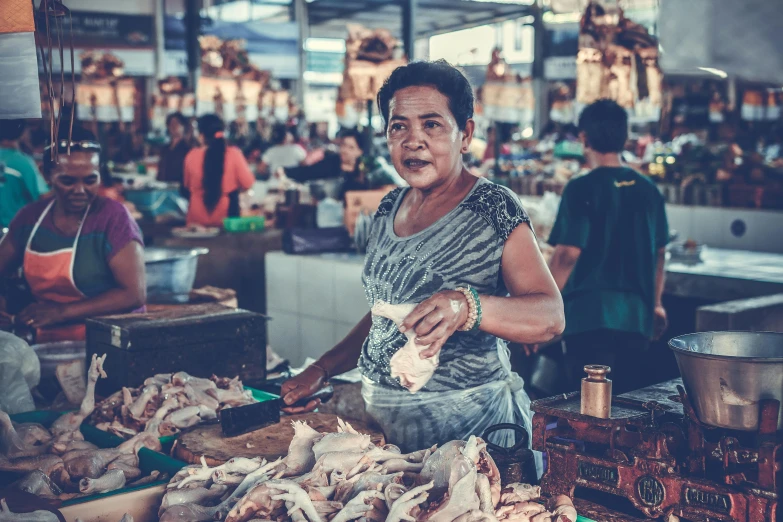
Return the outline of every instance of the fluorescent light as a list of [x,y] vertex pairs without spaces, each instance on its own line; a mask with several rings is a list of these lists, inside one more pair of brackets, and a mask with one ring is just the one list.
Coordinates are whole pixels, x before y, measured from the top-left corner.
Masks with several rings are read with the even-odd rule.
[[725,71],[713,68],[705,67],[699,67],[698,69],[715,75],[723,79],[727,78],[729,76],[728,75]]
[[308,51],[344,53],[346,48],[344,39],[320,38],[307,38],[303,47]]

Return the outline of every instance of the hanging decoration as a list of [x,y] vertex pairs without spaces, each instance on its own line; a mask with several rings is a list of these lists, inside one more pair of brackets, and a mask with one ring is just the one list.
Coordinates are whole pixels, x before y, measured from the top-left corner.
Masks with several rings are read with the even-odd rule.
[[655,119],[662,103],[662,74],[658,62],[658,41],[644,27],[626,18],[621,8],[617,6],[604,6],[594,0],[588,4],[580,23],[579,49],[577,57],[577,102],[587,104],[602,98],[611,98],[627,110],[637,107],[637,115],[640,111]]
[[[66,35],[70,56],[70,80],[72,93],[76,91],[75,68],[75,62],[72,31],[73,25],[71,12],[64,4],[62,0],[40,0],[39,11],[41,15],[36,32],[44,73],[49,101],[50,127],[50,143],[56,143],[61,139],[59,135],[61,119],[65,111],[65,68],[64,49],[66,45]],[[56,93],[53,75],[53,54],[55,50],[59,55],[60,72],[59,91],[59,98]],[[70,154],[70,147],[75,114],[75,103],[70,103],[67,143],[67,153]],[[57,161],[58,147],[51,147],[49,150],[53,161]]]
[[199,103],[199,113],[214,112],[227,119],[235,119],[241,124],[251,119],[251,109],[261,108],[263,95],[270,81],[270,73],[255,66],[250,60],[245,40],[223,40],[213,35],[206,35],[199,38],[202,56],[201,65],[202,74],[196,92],[196,98]]
[[361,102],[374,101],[378,91],[385,81],[396,68],[404,65],[408,62],[401,57],[402,53],[400,43],[388,30],[382,29],[372,30],[356,24],[349,24],[346,44],[345,65],[343,81],[338,94],[338,106],[345,106]]
[[492,58],[487,68],[486,82],[479,91],[479,99],[484,117],[491,121],[516,124],[523,123],[527,124],[532,123],[534,116],[534,95],[530,78],[524,78],[512,70],[502,57],[500,49],[496,48],[492,53]]
[[[137,93],[135,85],[132,79],[124,77],[124,62],[117,56],[109,52],[85,51],[79,57],[81,68],[81,80],[76,87],[76,99],[78,107],[78,118],[83,119],[91,119],[95,124],[99,121],[110,122],[118,122],[120,129],[124,129],[125,122],[133,121],[135,109],[141,102],[136,100]],[[89,106],[89,114],[85,113]]]

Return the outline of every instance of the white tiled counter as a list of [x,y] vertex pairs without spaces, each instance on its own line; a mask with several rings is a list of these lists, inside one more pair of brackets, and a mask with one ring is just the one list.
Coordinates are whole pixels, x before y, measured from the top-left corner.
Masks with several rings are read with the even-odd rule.
[[361,274],[364,257],[356,254],[323,254],[315,256],[297,256],[287,255],[282,252],[271,252],[266,255],[267,312],[271,319],[268,328],[268,340],[271,347],[295,366],[299,365],[308,357],[316,358],[332,347],[348,333],[369,310],[361,282]]

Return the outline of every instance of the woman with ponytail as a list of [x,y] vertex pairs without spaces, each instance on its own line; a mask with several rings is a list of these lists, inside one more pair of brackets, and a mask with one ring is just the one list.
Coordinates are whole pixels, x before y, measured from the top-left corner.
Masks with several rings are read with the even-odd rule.
[[190,195],[190,203],[187,219],[187,225],[222,226],[224,217],[239,217],[239,193],[251,188],[255,179],[240,149],[236,147],[227,145],[224,134],[224,123],[217,115],[210,114],[199,117],[198,128],[202,146],[191,151],[185,158],[183,186]]

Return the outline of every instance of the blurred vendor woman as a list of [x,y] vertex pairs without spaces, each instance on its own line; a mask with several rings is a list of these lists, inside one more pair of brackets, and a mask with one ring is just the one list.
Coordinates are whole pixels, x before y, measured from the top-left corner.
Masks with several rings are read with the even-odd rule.
[[50,180],[54,196],[30,204],[21,209],[10,224],[8,233],[0,243],[0,276],[5,277],[20,267],[36,301],[18,314],[15,319],[16,324],[36,329],[36,342],[67,340],[83,340],[85,335],[84,318],[94,316],[135,311],[143,308],[146,298],[146,286],[142,236],[138,227],[125,207],[118,202],[97,196],[100,185],[99,159],[100,146],[92,133],[75,127],[68,155],[67,129],[57,144],[59,155],[56,162],[52,160],[50,147],[44,151],[44,172]]
[[[385,121],[388,146],[394,166],[410,187],[394,189],[382,200],[373,223],[362,277],[370,308],[379,303],[416,305],[398,327],[394,321],[368,313],[347,337],[299,375],[283,384],[283,400],[290,406],[318,390],[326,380],[358,366],[363,376],[362,394],[369,414],[378,422],[390,442],[409,452],[482,432],[496,423],[519,423],[530,429],[529,401],[519,376],[511,372],[506,341],[521,343],[548,342],[564,329],[563,302],[537,245],[527,216],[515,194],[507,189],[471,175],[462,163],[462,156],[469,148],[474,130],[472,89],[464,75],[444,61],[413,63],[398,69],[390,76],[378,94],[378,106]],[[430,346],[419,355],[424,358],[440,355],[435,373],[417,393],[410,393],[391,372],[392,358],[407,342],[405,332],[414,332],[417,345]],[[302,407],[288,408],[293,412],[316,408],[317,399]]]
[[213,227],[222,227],[225,217],[236,217],[240,216],[239,193],[251,189],[255,179],[241,150],[234,146],[227,145],[224,133],[224,122],[217,115],[207,114],[198,119],[198,128],[203,145],[189,152],[185,159],[183,188],[189,195],[190,202],[187,218],[188,225],[197,225]]
[[354,129],[346,129],[339,134],[339,153],[326,153],[323,159],[311,165],[277,169],[276,174],[278,178],[283,179],[287,178],[302,183],[314,180],[333,179],[339,179],[341,183],[340,190],[340,199],[347,191],[366,190],[371,188],[360,159],[365,155],[367,147],[361,133]]

